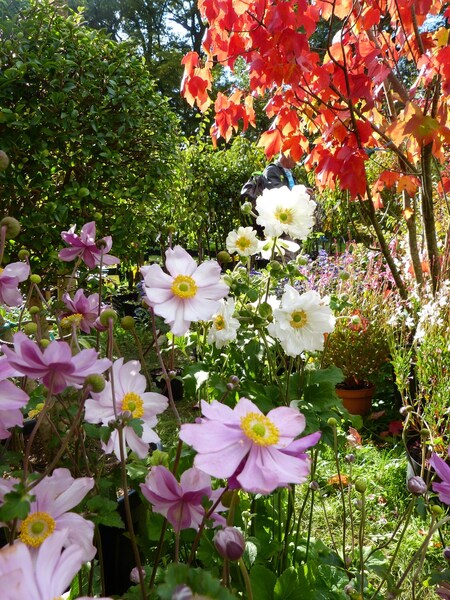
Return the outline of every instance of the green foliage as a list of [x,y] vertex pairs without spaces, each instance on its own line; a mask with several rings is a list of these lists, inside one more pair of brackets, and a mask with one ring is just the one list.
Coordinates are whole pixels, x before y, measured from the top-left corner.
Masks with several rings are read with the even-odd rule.
[[165,579],[165,583],[157,587],[158,598],[162,600],[172,600],[174,592],[176,587],[184,584],[194,593],[203,595],[213,600],[233,600],[234,596],[220,584],[219,580],[213,578],[210,573],[199,568],[193,569],[184,564],[173,564],[168,567]]
[[99,238],[106,233],[114,236],[113,253],[122,254],[126,261],[136,261],[154,241],[168,215],[175,196],[171,182],[178,159],[177,123],[165,99],[159,95],[145,65],[130,43],[115,43],[104,34],[81,26],[83,16],[61,10],[55,2],[31,0],[30,5],[11,19],[6,15],[0,15],[2,38],[0,49],[3,82],[0,91],[0,131],[3,149],[11,159],[10,167],[0,174],[0,189],[4,212],[24,222],[25,230],[21,238],[25,246],[34,246],[31,260],[39,263],[40,272],[54,269],[58,250],[62,246],[60,231],[93,220],[99,221]]

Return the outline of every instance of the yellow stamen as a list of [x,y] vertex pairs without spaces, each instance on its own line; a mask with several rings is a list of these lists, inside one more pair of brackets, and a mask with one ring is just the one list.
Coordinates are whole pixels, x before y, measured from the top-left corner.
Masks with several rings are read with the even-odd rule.
[[244,251],[250,247],[251,243],[251,241],[246,237],[242,236],[236,239],[236,246],[239,250]]
[[219,331],[225,328],[226,324],[224,319],[223,316],[219,315],[214,319],[214,320],[213,324],[217,331],[218,330]]
[[267,446],[276,444],[279,439],[279,430],[269,418],[258,413],[249,413],[241,418],[241,427],[246,436],[252,440],[256,444],[262,446]]
[[74,324],[77,328],[79,326],[83,318],[83,315],[79,313],[74,313],[76,314],[69,315],[65,317],[61,320],[61,327],[66,329],[71,328]]
[[29,515],[22,523],[20,529],[20,539],[26,544],[33,547],[39,547],[46,538],[52,534],[55,529],[56,524],[53,518],[48,513],[42,512],[36,512]]
[[34,418],[38,416],[44,407],[44,403],[38,403],[35,408],[29,411],[28,416],[30,418]]
[[133,392],[129,392],[124,395],[122,402],[122,412],[127,411],[131,412],[133,418],[141,418],[144,414],[143,400],[139,395]]
[[292,209],[288,208],[278,208],[275,213],[275,218],[284,224],[291,224],[293,221],[293,213]]
[[307,323],[307,315],[305,311],[303,310],[298,310],[291,313],[291,318],[290,323],[291,327],[296,328],[294,329],[303,328]]
[[198,289],[194,279],[189,276],[179,275],[175,277],[171,287],[172,292],[177,296],[181,298],[190,298],[196,295]]

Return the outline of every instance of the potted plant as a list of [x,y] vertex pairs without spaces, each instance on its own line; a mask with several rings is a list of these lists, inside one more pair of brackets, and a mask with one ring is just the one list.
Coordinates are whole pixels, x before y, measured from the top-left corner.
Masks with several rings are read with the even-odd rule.
[[384,327],[375,319],[369,318],[356,309],[347,316],[339,317],[336,321],[335,329],[328,337],[325,351],[324,360],[327,365],[333,364],[342,370],[345,379],[336,386],[336,393],[343,401],[344,406],[352,414],[364,415],[370,413],[372,400],[375,390],[374,380],[377,374],[388,361],[389,355],[389,346]]

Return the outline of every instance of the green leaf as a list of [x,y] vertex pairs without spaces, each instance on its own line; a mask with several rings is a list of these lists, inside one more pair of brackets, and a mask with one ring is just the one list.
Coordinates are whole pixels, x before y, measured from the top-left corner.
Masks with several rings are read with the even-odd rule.
[[120,516],[117,511],[117,502],[111,500],[102,496],[95,496],[87,501],[86,505],[90,513],[89,517],[94,523],[124,529],[124,524]]
[[30,510],[30,503],[35,497],[26,493],[23,484],[18,484],[14,486],[17,491],[12,491],[4,495],[4,502],[0,509],[0,521],[5,522],[13,521],[14,519],[18,519],[22,520],[26,518]]
[[289,566],[277,580],[274,589],[274,600],[299,600],[299,598],[311,598],[305,594],[305,590],[299,583],[298,577],[295,568]]
[[250,572],[250,579],[254,598],[261,600],[274,600],[274,589],[277,578],[275,573],[260,565],[255,565]]

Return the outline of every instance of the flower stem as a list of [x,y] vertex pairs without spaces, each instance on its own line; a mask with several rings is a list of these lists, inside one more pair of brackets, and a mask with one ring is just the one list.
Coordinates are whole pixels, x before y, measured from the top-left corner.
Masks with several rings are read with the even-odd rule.
[[247,569],[244,562],[242,558],[240,559],[239,560],[239,565],[244,581],[247,594],[247,600],[253,600],[253,594],[250,580]]

